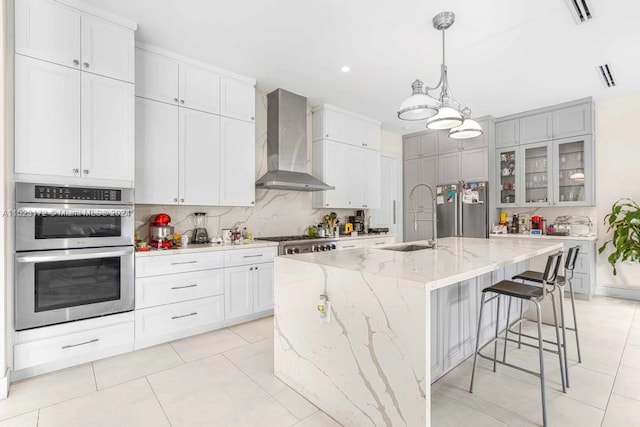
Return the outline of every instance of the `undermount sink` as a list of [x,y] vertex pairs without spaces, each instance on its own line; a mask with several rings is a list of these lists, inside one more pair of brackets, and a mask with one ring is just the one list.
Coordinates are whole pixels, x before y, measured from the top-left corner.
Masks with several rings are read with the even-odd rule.
[[409,252],[421,250],[434,249],[435,247],[435,243],[431,243],[427,244],[410,244],[398,246],[385,247],[379,249],[395,251]]

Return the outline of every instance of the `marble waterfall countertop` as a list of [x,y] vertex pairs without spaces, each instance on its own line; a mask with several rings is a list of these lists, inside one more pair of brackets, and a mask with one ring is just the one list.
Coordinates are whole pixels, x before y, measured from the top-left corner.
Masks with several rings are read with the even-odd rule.
[[[476,277],[509,265],[557,250],[562,250],[562,244],[546,240],[524,239],[510,239],[498,240],[494,239],[460,238],[451,237],[438,239],[436,249],[428,249],[410,252],[394,251],[381,248],[361,248],[346,250],[293,255],[287,256],[291,259],[386,277],[422,283],[428,286],[433,290]],[[386,246],[386,248],[406,245],[407,243]],[[426,244],[426,241],[409,243],[412,244]]]

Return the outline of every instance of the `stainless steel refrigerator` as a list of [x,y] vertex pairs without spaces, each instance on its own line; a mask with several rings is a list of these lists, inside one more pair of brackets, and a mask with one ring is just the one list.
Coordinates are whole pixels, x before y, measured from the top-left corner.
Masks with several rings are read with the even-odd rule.
[[466,183],[438,185],[436,190],[437,216],[437,237],[464,237],[489,238],[489,195],[487,182],[466,182]]

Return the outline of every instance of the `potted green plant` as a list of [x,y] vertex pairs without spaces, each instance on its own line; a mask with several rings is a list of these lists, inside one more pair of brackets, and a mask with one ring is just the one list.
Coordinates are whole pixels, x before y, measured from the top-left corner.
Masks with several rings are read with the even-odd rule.
[[605,242],[599,249],[600,254],[605,250],[610,242],[614,250],[608,257],[608,262],[613,266],[613,274],[617,275],[616,262],[633,261],[640,262],[640,206],[632,200],[627,198],[623,198],[614,203],[610,212],[604,217],[604,223],[609,226],[607,232],[613,231],[613,235],[612,239]]

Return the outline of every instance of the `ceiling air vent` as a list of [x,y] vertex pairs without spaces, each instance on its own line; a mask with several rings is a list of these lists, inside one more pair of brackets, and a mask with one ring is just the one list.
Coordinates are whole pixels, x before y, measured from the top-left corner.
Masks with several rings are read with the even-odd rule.
[[597,67],[601,78],[603,79],[603,83],[604,83],[606,87],[611,88],[616,86],[616,82],[613,76],[613,74],[609,65],[608,64],[604,64]]
[[573,16],[576,18],[578,23],[583,23],[592,19],[593,18],[592,14],[589,0],[567,0]]

